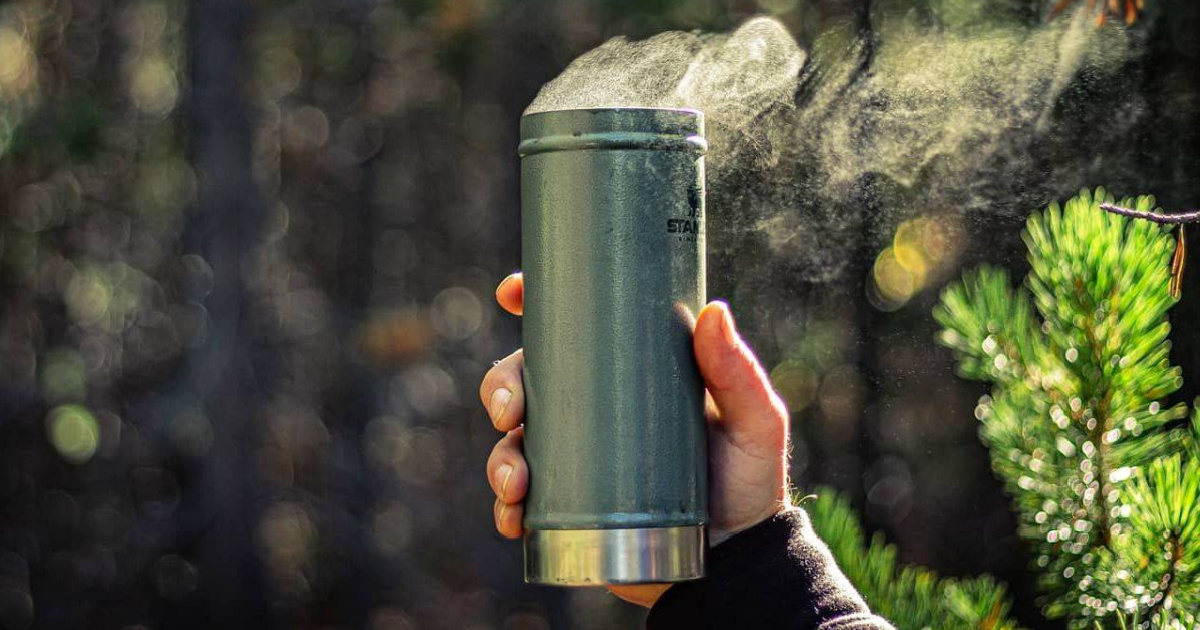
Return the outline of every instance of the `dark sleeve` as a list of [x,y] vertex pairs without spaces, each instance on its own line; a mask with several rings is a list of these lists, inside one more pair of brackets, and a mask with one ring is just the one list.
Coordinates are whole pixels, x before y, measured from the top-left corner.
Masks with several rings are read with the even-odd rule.
[[702,580],[677,584],[668,589],[651,609],[647,622],[647,630],[664,630],[678,628],[765,628],[789,630],[895,630],[889,623],[873,614],[839,569],[824,543],[819,540],[802,509],[793,508],[736,535],[710,550],[708,577]]

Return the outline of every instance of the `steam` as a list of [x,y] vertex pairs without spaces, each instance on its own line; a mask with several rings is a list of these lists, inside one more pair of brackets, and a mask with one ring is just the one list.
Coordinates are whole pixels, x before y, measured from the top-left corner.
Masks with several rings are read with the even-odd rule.
[[716,255],[756,247],[792,277],[820,283],[840,277],[867,230],[882,244],[906,218],[934,215],[960,221],[980,213],[1021,216],[1066,191],[1092,184],[1108,164],[1085,151],[1071,152],[1073,128],[1064,130],[1061,120],[1077,126],[1103,120],[1107,134],[1116,139],[1133,128],[1141,113],[1136,99],[1099,106],[1071,95],[1072,89],[1117,77],[1133,52],[1127,34],[1118,28],[1097,29],[1081,14],[1037,25],[1011,23],[954,32],[906,14],[876,16],[870,43],[845,25],[817,37],[808,53],[776,20],[756,17],[729,34],[665,33],[639,42],[616,38],[577,59],[556,79],[543,88],[527,112],[602,106],[694,107],[705,111],[710,143],[708,170],[710,245]]
[[631,42],[619,36],[575,60],[562,75],[544,87],[526,113],[560,109],[612,106],[687,107],[704,110],[711,140],[728,133],[744,135],[755,119],[771,107],[788,103],[794,95],[806,55],[784,27],[773,19],[757,18],[749,21],[732,33],[723,35],[673,32],[664,33],[643,41]]

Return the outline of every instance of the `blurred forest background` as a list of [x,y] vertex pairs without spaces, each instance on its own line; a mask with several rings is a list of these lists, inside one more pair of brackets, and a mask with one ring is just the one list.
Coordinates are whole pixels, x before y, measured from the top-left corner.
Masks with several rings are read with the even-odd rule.
[[[753,14],[776,14],[806,48],[827,29],[845,28],[869,39],[873,15],[904,10],[935,22],[983,0],[193,0],[12,0],[0,4],[0,627],[9,628],[602,628],[637,624],[642,613],[601,591],[540,589],[521,583],[520,545],[494,535],[483,463],[496,437],[476,399],[477,382],[493,361],[519,346],[519,322],[493,306],[495,282],[519,266],[517,119],[539,89],[577,56],[613,36],[645,37],[665,29],[727,30]],[[795,414],[794,478],[799,485],[831,484],[851,496],[868,523],[899,544],[901,558],[954,576],[991,572],[1012,585],[1021,621],[1039,628],[1025,548],[978,439],[972,409],[985,387],[954,378],[950,353],[935,346],[930,311],[939,286],[963,267],[987,261],[1024,269],[1020,212],[895,222],[864,220],[844,274],[812,282],[766,252],[765,236],[732,229],[716,190],[709,204],[709,295],[728,299]],[[1067,94],[1096,104],[1088,124],[1066,125],[1054,141],[1086,161],[1104,146],[1104,107],[1140,99],[1132,162],[1105,164],[1102,181],[1043,181],[1044,203],[1102,183],[1119,195],[1153,192],[1168,211],[1200,205],[1200,8],[1190,0],[1149,0],[1134,29],[1145,53],[1129,61],[1120,91],[1089,84]],[[1173,362],[1184,368],[1186,401],[1200,392],[1200,271],[1187,276],[1175,321]],[[991,4],[1031,22],[1053,19],[1049,1],[997,0]],[[920,275],[905,256],[924,255]],[[871,205],[871,193],[845,203]]]

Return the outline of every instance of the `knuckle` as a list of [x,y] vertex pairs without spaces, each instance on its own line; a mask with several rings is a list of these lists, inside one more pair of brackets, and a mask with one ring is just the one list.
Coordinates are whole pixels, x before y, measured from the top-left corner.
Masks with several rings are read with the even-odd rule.
[[515,391],[521,387],[520,371],[523,360],[523,350],[519,349],[513,353],[496,362],[494,366],[485,373],[479,391],[481,400],[487,405],[492,392],[498,387],[503,386],[511,390]]
[[519,463],[523,463],[523,455],[521,452],[518,441],[519,437],[514,435],[514,431],[503,437],[494,445],[488,460],[487,467],[489,474],[502,464],[507,463],[514,466]]
[[499,456],[510,458],[515,455],[520,456],[520,451],[518,437],[513,431],[509,431],[497,444],[496,450]]

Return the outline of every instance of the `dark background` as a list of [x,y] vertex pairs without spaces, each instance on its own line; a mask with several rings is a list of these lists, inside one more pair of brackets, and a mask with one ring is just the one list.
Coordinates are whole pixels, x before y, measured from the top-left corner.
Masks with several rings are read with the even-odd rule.
[[[666,29],[730,29],[752,14],[776,14],[805,46],[827,28],[846,28],[870,42],[873,11],[936,11],[957,1],[677,0],[295,0],[275,2],[224,0],[23,0],[0,3],[0,627],[25,628],[597,628],[636,624],[641,613],[601,591],[540,589],[521,584],[520,545],[494,535],[483,463],[496,437],[477,401],[476,388],[487,367],[519,345],[519,321],[493,306],[493,285],[519,265],[516,123],[537,90],[580,54],[614,36],[644,37]],[[899,544],[902,559],[955,576],[992,572],[1012,586],[1021,620],[1039,628],[1024,548],[976,433],[972,410],[984,387],[955,378],[949,353],[933,343],[936,289],[961,268],[988,261],[1023,271],[1022,213],[962,214],[954,222],[951,263],[902,301],[880,305],[872,269],[898,226],[865,212],[843,273],[816,283],[766,251],[766,236],[733,229],[717,189],[709,201],[709,294],[727,299],[794,411],[793,476],[798,486],[833,485],[851,496],[867,524]],[[1088,117],[1066,121],[1032,162],[1044,202],[1102,183],[1124,194],[1153,191],[1168,210],[1200,204],[1200,11],[1190,0],[1150,0],[1135,34],[1146,53],[1130,61],[1119,90],[1084,81],[1064,97],[1091,104]],[[1102,181],[1053,180],[1054,161],[1106,150],[1104,107],[1134,93],[1148,109],[1122,145],[1134,159],[1104,167]],[[1173,360],[1185,369],[1184,401],[1200,393],[1199,274],[1191,273],[1176,309]],[[868,174],[843,203],[869,208],[893,194]],[[998,0],[996,6],[1048,21],[1045,3]]]

